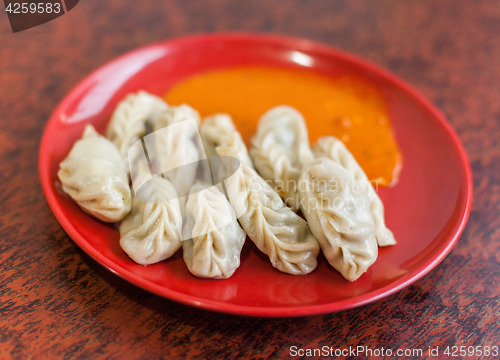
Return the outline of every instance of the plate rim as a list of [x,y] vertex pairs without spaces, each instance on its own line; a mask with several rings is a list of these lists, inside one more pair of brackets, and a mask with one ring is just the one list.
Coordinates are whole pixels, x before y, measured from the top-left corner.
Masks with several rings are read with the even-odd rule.
[[[167,299],[188,305],[212,311],[237,315],[271,317],[287,317],[306,316],[347,310],[374,302],[400,291],[428,273],[442,261],[456,244],[466,225],[471,209],[473,194],[472,171],[464,148],[458,136],[441,111],[411,85],[387,70],[369,61],[326,44],[299,37],[271,34],[238,32],[199,34],[166,39],[139,47],[111,59],[88,74],[67,92],[51,114],[44,128],[39,150],[39,174],[42,187],[47,203],[60,225],[75,244],[99,264],[126,281],[145,290]],[[407,274],[394,282],[378,289],[353,298],[323,304],[288,306],[254,306],[226,303],[222,301],[203,299],[154,284],[113,262],[82,240],[74,225],[67,219],[64,211],[56,205],[56,193],[52,190],[51,183],[49,153],[50,138],[47,131],[52,123],[58,120],[58,116],[68,103],[88,86],[95,77],[118,61],[159,47],[163,48],[180,46],[185,43],[202,42],[220,42],[223,41],[241,41],[286,47],[292,50],[309,51],[332,58],[339,58],[373,73],[406,92],[432,114],[433,121],[437,120],[449,137],[458,155],[466,179],[460,187],[459,193],[466,195],[462,201],[458,200],[455,207],[461,207],[456,221],[449,232],[453,235],[441,245],[445,245],[430,259],[422,262],[416,270]]]

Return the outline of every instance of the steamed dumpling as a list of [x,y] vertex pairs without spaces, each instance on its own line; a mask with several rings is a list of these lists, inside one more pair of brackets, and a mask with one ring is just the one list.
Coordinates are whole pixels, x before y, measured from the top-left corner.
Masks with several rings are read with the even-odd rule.
[[113,142],[118,149],[127,166],[128,166],[128,153],[129,149],[132,145],[143,137],[146,133],[147,122],[152,120],[159,113],[166,110],[168,106],[161,98],[150,94],[144,91],[140,91],[136,94],[130,94],[122,101],[118,105],[113,113],[108,127],[106,136]]
[[309,144],[307,128],[304,120],[301,114],[293,108],[288,106],[279,106],[270,110],[263,115],[259,122],[256,135],[252,139],[250,153],[256,169],[263,178],[271,181],[274,188],[291,208],[295,211],[299,211],[299,202],[297,190],[298,179],[301,173],[302,166],[313,157]]
[[139,189],[133,200],[132,212],[120,223],[120,246],[135,262],[145,265],[156,263],[170,257],[181,247],[182,220],[179,202],[175,188],[168,180],[155,175]]
[[240,265],[240,254],[247,235],[239,225],[234,212],[225,195],[215,186],[207,187],[197,182],[191,189],[186,206],[186,221],[184,225],[184,238],[189,239],[182,242],[184,260],[190,272],[199,277],[220,279],[229,278]]
[[[202,135],[212,134],[212,137],[204,138],[204,142],[210,142],[219,156],[230,156],[236,158],[240,161],[240,167],[234,174],[224,181],[230,203],[238,217],[239,222],[249,237],[263,253],[269,257],[272,266],[283,272],[296,275],[311,273],[316,267],[319,244],[312,234],[306,222],[285,205],[281,198],[263,178],[259,176],[252,166],[245,145],[228,116],[222,121],[209,121],[202,124]],[[217,137],[217,133],[225,135]]]
[[[225,181],[227,192],[232,205],[236,207],[236,212],[242,205],[246,209],[239,218],[240,223],[249,237],[261,251],[267,255],[274,267],[283,272],[295,275],[307,274],[313,271],[317,265],[317,256],[319,252],[319,244],[312,234],[307,223],[287,206],[280,197],[264,179],[251,167],[242,163],[240,171],[236,172],[231,178]],[[218,147],[217,151],[220,156],[234,156],[230,148]]]
[[313,148],[313,151],[316,156],[325,156],[337,163],[347,170],[351,175],[359,184],[366,193],[370,203],[370,208],[374,221],[376,227],[376,231],[375,235],[379,246],[386,246],[396,244],[394,236],[390,230],[386,227],[384,216],[384,205],[366,175],[353,156],[341,141],[332,136],[327,136],[319,139]]
[[81,139],[76,142],[66,159],[61,162],[58,176],[61,181],[64,191],[86,212],[105,222],[115,222],[121,220],[131,209],[131,195],[126,168],[124,162],[115,146],[104,137],[99,135],[92,125],[87,125]]
[[323,253],[330,264],[342,274],[344,278],[353,281],[359,278],[378,257],[378,248],[375,236],[375,227],[368,197],[364,191],[344,167],[325,157],[319,157],[307,163],[303,168],[303,172],[300,178],[299,194],[301,201],[301,208],[313,233],[320,243]]
[[[157,116],[153,124],[153,133],[145,138],[147,146],[151,136],[152,144],[153,152],[150,156],[157,172],[172,182],[180,198],[185,197],[189,194],[189,189],[195,183],[199,160],[206,158],[199,133],[199,123],[200,119],[198,113],[193,109],[185,104],[178,107],[171,107]],[[183,208],[187,198],[184,198],[181,207]]]

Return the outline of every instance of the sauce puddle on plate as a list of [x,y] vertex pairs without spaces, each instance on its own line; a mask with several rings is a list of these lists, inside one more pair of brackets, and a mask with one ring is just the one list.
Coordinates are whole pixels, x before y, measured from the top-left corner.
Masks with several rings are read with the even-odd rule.
[[342,140],[352,153],[371,181],[383,186],[395,184],[401,167],[402,157],[393,136],[386,102],[376,87],[365,80],[351,76],[331,77],[303,70],[263,67],[239,67],[202,73],[186,79],[175,85],[165,96],[165,100],[172,105],[188,104],[200,112],[202,117],[218,113],[226,113],[230,114],[247,145],[255,132],[258,121],[263,114],[271,108],[278,105],[290,105],[302,113],[307,123],[311,145],[321,136],[333,135]]

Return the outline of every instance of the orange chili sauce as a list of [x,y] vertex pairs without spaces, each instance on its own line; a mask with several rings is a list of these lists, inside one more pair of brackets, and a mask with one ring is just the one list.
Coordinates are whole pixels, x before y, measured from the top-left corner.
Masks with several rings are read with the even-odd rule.
[[321,136],[333,135],[343,141],[371,180],[383,186],[396,183],[401,164],[401,155],[392,133],[386,102],[375,86],[362,79],[350,76],[334,78],[303,70],[262,67],[241,67],[208,72],[193,76],[175,85],[165,96],[165,100],[171,105],[187,104],[199,111],[202,117],[218,113],[226,113],[230,114],[247,145],[254,134],[260,117],[269,109],[278,105],[290,105],[302,113],[307,123],[311,145]]

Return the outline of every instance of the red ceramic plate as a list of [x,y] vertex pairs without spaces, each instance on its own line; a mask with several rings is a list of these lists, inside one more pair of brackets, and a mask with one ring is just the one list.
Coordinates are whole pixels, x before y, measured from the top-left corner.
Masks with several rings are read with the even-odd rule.
[[[273,36],[241,34],[215,34],[171,40],[135,50],[108,63],[89,75],[66,96],[51,116],[42,139],[39,162],[42,187],[52,211],[69,236],[89,255],[116,274],[139,287],[169,299],[198,307],[229,313],[260,316],[300,316],[344,310],[372,302],[404,288],[430,271],[448,254],[463,230],[470,210],[472,195],[471,172],[463,149],[457,137],[440,112],[406,83],[376,66],[327,46],[302,39]],[[92,123],[103,134],[114,107],[126,94],[142,89],[162,96],[177,82],[191,75],[208,70],[244,65],[257,65],[299,68],[305,66],[295,61],[297,52],[309,56],[308,67],[327,76],[356,74],[376,85],[387,101],[396,137],[403,154],[404,164],[398,185],[380,189],[380,195],[386,207],[386,222],[395,235],[398,245],[380,250],[378,260],[358,281],[351,283],[345,280],[320,257],[318,268],[307,276],[286,275],[272,268],[268,260],[248,240],[243,251],[240,267],[231,278],[223,281],[198,279],[189,273],[180,254],[169,260],[146,267],[133,263],[119,246],[119,234],[115,226],[102,223],[83,213],[61,190],[57,177],[58,165],[81,134],[85,123]]]

